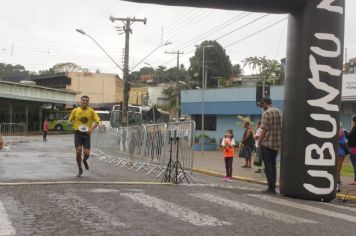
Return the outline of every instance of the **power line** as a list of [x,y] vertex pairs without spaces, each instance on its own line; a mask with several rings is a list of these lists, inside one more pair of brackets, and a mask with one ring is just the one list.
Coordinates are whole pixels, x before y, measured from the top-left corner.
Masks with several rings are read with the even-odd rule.
[[[225,37],[231,34],[236,32],[237,31],[242,29],[260,20],[263,18],[268,16],[270,14],[265,14],[261,16],[241,26],[229,32],[222,35],[223,36],[219,36],[219,37],[214,39],[214,40],[218,41],[217,40]],[[195,49],[194,49],[190,51],[185,55],[189,55],[190,53],[195,51]],[[165,63],[162,64],[165,65],[173,60],[170,60]],[[187,47],[183,47],[183,49],[185,48]]]
[[224,46],[226,48],[238,43],[246,39],[256,35],[257,34],[262,32],[274,26],[275,25],[279,24],[280,22],[284,21],[289,17],[285,17],[265,27],[261,28],[261,29],[238,40],[228,44]]

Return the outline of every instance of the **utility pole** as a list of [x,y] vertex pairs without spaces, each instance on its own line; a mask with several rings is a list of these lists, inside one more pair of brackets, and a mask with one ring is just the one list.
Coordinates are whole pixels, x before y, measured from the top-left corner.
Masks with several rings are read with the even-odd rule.
[[132,32],[131,25],[135,22],[143,22],[145,25],[147,20],[146,18],[142,19],[130,18],[116,18],[112,16],[110,16],[110,20],[113,22],[117,21],[121,21],[125,24],[122,28],[125,34],[125,52],[124,59],[123,80],[124,84],[123,91],[123,97],[122,114],[121,125],[124,126],[128,126],[128,106],[129,94],[130,88],[128,80],[129,72],[129,41],[130,37],[129,37]]
[[179,62],[179,56],[182,54],[184,54],[184,52],[178,50],[178,51],[167,52],[167,51],[164,53],[169,54],[176,54],[177,56],[177,69],[176,86],[177,91],[176,100],[176,122],[178,122],[179,114],[179,95],[180,91],[179,86],[179,73],[180,69]]

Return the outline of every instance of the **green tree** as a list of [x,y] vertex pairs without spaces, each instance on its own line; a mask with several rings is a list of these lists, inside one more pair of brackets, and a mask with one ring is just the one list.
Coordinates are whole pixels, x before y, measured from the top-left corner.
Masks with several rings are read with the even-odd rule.
[[249,66],[249,68],[253,74],[260,75],[262,80],[265,81],[271,82],[273,84],[283,84],[285,76],[284,69],[281,63],[276,60],[272,60],[268,59],[265,57],[247,57],[249,58],[244,59],[243,64],[244,62],[244,66]]
[[170,87],[163,89],[162,94],[166,96],[168,99],[168,110],[172,110],[176,108],[176,97],[178,94],[177,95],[178,90],[174,87],[170,86]]
[[141,68],[139,72],[140,72],[140,75],[155,75],[155,69],[151,67],[145,67]]
[[183,64],[181,64],[179,69],[178,71],[177,67],[172,67],[166,70],[165,73],[165,77],[167,82],[172,82],[181,81],[185,82],[189,77],[188,71],[186,70]]
[[236,65],[232,65],[232,75],[237,76],[241,76],[242,74],[242,69],[240,65],[241,64],[234,64]]
[[54,65],[54,66],[47,70],[39,71],[39,74],[51,74],[69,72],[88,72],[88,69],[80,67],[80,66],[74,63],[68,62],[64,62],[66,63],[58,63]]
[[2,63],[0,63],[0,80],[2,80],[14,82],[18,82],[22,80],[24,80],[29,76],[30,72],[26,70],[24,66],[17,64],[19,65],[14,65]]
[[208,87],[217,87],[217,78],[223,78],[226,80],[230,77],[232,69],[232,65],[229,57],[226,52],[220,44],[216,41],[204,41],[196,50],[194,56],[190,58],[190,65],[189,72],[190,76],[200,83],[200,87],[202,83],[202,64],[203,50],[203,46],[211,45],[213,47],[205,48],[205,57],[206,67],[208,74],[207,79],[207,83]]
[[160,65],[162,66],[158,66],[156,70],[157,82],[159,83],[166,82],[166,79],[165,72],[167,68],[168,67],[164,66]]

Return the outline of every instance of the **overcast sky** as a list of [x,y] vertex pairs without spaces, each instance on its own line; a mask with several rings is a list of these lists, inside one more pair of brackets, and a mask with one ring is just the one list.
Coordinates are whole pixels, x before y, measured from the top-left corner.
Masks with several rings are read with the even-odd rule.
[[[233,64],[240,63],[245,58],[251,56],[265,56],[270,59],[275,59],[279,60],[286,56],[286,46],[287,24],[286,15],[275,15],[260,13],[253,13],[199,8],[175,7],[147,4],[139,4],[117,0],[1,0],[0,13],[0,63],[21,64],[28,70],[35,71],[48,69],[57,63],[66,62],[72,62],[92,71],[98,69],[103,72],[122,74],[104,53],[87,37],[76,32],[75,28],[81,28],[90,35],[121,65],[123,60],[124,35],[117,32],[115,28],[122,26],[122,22],[111,22],[108,17],[131,17],[142,18],[147,17],[147,24],[138,21],[132,25],[133,32],[130,43],[130,68],[140,69],[148,63],[154,66],[163,65],[169,67],[176,66],[176,56],[163,53],[167,51],[185,51],[179,60],[188,67],[190,57],[194,54],[195,46],[205,40],[216,40],[225,48]],[[348,58],[356,57],[356,14],[356,0],[346,0],[345,47],[347,51]],[[135,65],[160,45],[163,31],[163,42],[169,41],[173,44],[158,49],[140,64]],[[256,33],[270,25],[274,25],[264,31]]]

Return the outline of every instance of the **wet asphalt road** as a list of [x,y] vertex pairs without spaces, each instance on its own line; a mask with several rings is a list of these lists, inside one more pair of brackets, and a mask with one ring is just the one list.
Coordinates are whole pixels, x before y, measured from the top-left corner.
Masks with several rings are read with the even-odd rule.
[[[225,183],[219,178],[196,174],[192,175],[198,184],[173,186],[169,185],[155,185],[151,183],[160,183],[161,178],[156,178],[154,174],[147,176],[144,171],[135,172],[127,167],[109,166],[94,156],[91,157],[91,169],[80,178],[75,177],[77,171],[75,162],[72,136],[68,135],[50,136],[48,142],[43,142],[39,136],[29,138],[27,142],[15,144],[0,153],[0,226],[0,235],[287,235],[356,235],[356,205],[336,201],[328,204],[291,199],[276,195],[267,195],[259,193],[264,186],[235,181],[231,183]],[[35,182],[47,182],[44,184],[30,184]]]

